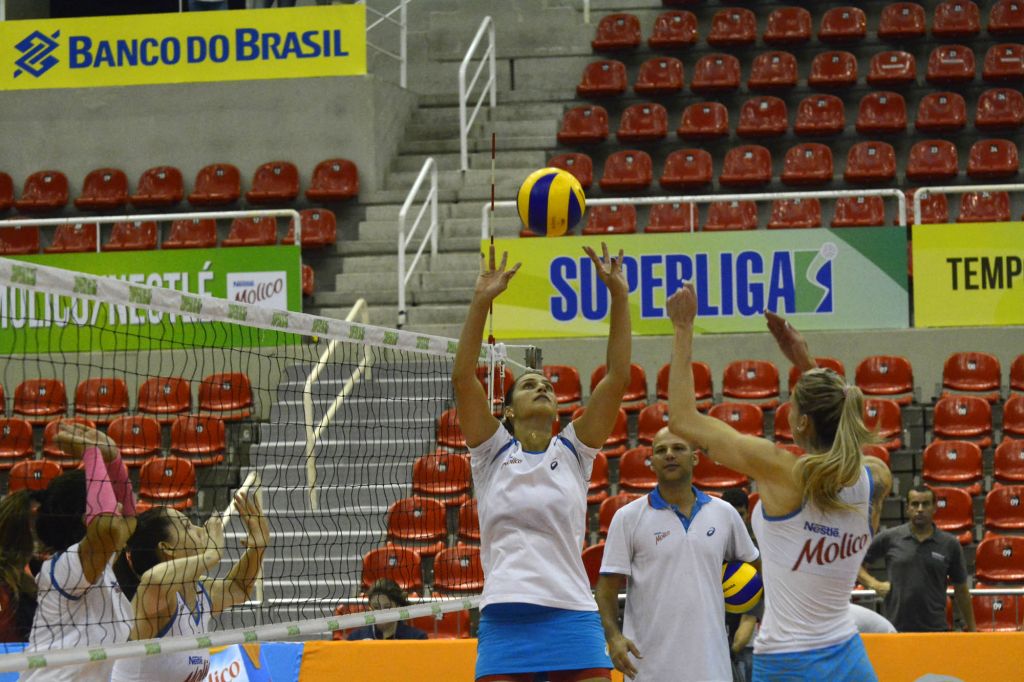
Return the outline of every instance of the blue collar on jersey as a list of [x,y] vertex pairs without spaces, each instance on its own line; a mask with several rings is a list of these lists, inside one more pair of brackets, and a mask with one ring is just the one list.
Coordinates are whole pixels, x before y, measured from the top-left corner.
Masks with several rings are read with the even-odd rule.
[[696,488],[695,486],[691,486],[695,496],[695,501],[693,506],[691,515],[688,517],[679,510],[678,506],[667,502],[660,494],[658,486],[648,495],[648,502],[652,508],[662,510],[670,510],[675,513],[684,526],[684,530],[688,531],[691,523],[703,506],[711,500],[710,496]]

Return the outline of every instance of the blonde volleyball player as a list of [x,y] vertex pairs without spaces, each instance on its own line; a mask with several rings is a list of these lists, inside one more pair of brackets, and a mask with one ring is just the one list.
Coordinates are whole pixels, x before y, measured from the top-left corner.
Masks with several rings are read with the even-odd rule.
[[[216,513],[202,526],[196,526],[180,511],[166,507],[156,507],[139,514],[137,528],[114,567],[125,594],[131,601],[135,617],[130,639],[138,640],[168,637],[201,635],[208,632],[210,617],[248,599],[259,572],[270,536],[269,526],[255,495],[237,492],[233,504],[247,528],[246,550],[224,580],[203,579],[220,561],[224,545],[223,519]],[[205,649],[181,653],[119,660],[114,667],[111,682],[202,682],[209,673],[209,654]]]
[[492,415],[490,402],[475,374],[486,317],[492,301],[505,290],[520,265],[506,269],[507,253],[496,267],[493,245],[478,281],[459,344],[452,375],[460,422],[471,452],[472,471],[479,507],[482,560],[485,576],[478,641],[476,676],[478,682],[532,682],[536,673],[547,673],[551,682],[595,682],[609,679],[612,665],[607,654],[601,624],[579,551],[585,531],[587,489],[594,459],[610,433],[629,379],[631,338],[626,282],[622,272],[622,253],[610,259],[605,245],[603,264],[589,247],[586,251],[611,297],[610,331],[607,349],[607,374],[594,389],[584,414],[552,438],[552,427],[558,415],[553,386],[543,374],[528,371],[515,381],[505,409],[507,428]]
[[765,593],[765,615],[754,645],[754,680],[819,680],[862,682],[877,680],[851,615],[849,595],[871,538],[874,519],[892,483],[888,468],[879,460],[861,455],[861,446],[873,437],[862,422],[862,393],[830,370],[817,369],[802,336],[779,316],[766,312],[769,328],[785,356],[803,372],[791,399],[790,423],[796,442],[809,454],[799,458],[764,439],[739,434],[726,423],[697,412],[691,366],[692,342],[697,305],[692,284],[671,296],[667,305],[675,333],[669,390],[670,429],[723,464],[756,480],[761,499],[751,521],[759,542]]

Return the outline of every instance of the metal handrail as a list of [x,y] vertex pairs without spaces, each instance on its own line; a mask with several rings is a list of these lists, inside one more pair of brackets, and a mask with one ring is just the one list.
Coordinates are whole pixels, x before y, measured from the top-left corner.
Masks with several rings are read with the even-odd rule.
[[[400,84],[402,88],[407,88],[407,34],[408,30],[407,13],[407,6],[410,0],[398,0],[399,4],[386,13],[370,7],[367,0],[358,0],[356,4],[363,4],[366,8],[366,12],[375,15],[377,19],[366,26],[367,46],[399,62],[400,76]],[[369,38],[370,31],[386,22],[390,23],[399,27],[399,45],[397,54],[371,42]],[[396,20],[392,17],[397,12],[400,17]]]
[[915,190],[913,197],[913,208],[914,224],[921,224],[921,204],[923,198],[932,194],[964,194],[974,192],[1015,192],[1024,191],[1024,184],[1020,183],[1004,184],[963,185],[955,186],[938,186],[922,187]]
[[[399,212],[398,223],[398,273],[398,303],[397,326],[400,330],[406,322],[406,287],[429,240],[431,258],[436,257],[438,252],[438,234],[439,230],[437,166],[434,157],[427,157],[420,172]],[[428,206],[430,210],[430,224],[410,264],[406,266],[406,249],[418,230],[421,221]],[[407,217],[421,186],[428,176],[430,180],[430,189],[407,235]]]
[[[313,417],[312,386],[317,380],[334,353],[339,341],[332,339],[304,383],[303,396],[304,421],[306,432],[305,459],[306,463],[307,483],[310,501],[310,509],[316,511],[318,507],[316,461],[315,444],[323,431],[331,422],[342,403],[362,378],[364,373],[369,374],[368,368],[372,363],[371,347],[363,345],[363,357],[316,427],[313,426]],[[356,319],[365,324],[369,324],[369,314],[367,301],[361,298],[355,303],[345,319],[346,323]]]
[[[497,106],[496,91],[496,65],[495,26],[491,16],[485,16],[460,65],[459,74],[460,169],[464,171],[469,169],[468,156],[468,133],[483,103],[484,96],[489,92],[490,96],[490,108]],[[469,96],[486,62],[489,67],[489,75],[480,96],[477,100],[472,113],[467,120],[467,105]],[[466,85],[466,74],[469,65],[486,31],[488,38],[488,47],[480,58],[480,62],[470,83]]]

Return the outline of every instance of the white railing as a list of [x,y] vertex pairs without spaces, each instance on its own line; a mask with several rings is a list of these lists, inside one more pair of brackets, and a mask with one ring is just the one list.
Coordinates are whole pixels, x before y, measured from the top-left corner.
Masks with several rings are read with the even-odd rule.
[[923,187],[915,190],[913,197],[913,210],[914,224],[921,224],[921,207],[922,199],[932,194],[964,194],[974,192],[1017,192],[1024,191],[1024,183],[1011,183],[1009,184],[995,184]]
[[[316,443],[324,429],[329,426],[341,405],[365,374],[369,376],[369,368],[373,359],[371,347],[364,345],[362,357],[357,366],[317,425],[313,426],[314,416],[312,387],[317,381],[335,351],[339,341],[332,339],[304,383],[303,396],[304,421],[306,432],[305,459],[306,464],[307,484],[311,510],[316,511],[318,507],[317,474],[316,465]],[[369,324],[368,304],[365,299],[359,299],[345,318],[346,323],[357,319],[364,324]]]
[[[410,0],[397,0],[398,4],[388,12],[382,12],[371,7],[366,0],[358,0],[357,4],[365,4],[368,17],[372,14],[375,18],[372,23],[368,23],[366,28],[367,40],[367,47],[394,60],[398,61],[400,73],[400,84],[402,88],[407,88],[407,6]],[[399,28],[399,44],[396,53],[370,41],[370,31],[385,23],[389,23]],[[393,18],[398,12],[398,19]]]
[[[896,189],[875,189],[873,190],[849,190],[798,192],[777,192],[734,194],[688,195],[640,197],[624,197],[587,199],[587,206],[616,205],[628,204],[637,205],[648,205],[672,203],[690,204],[691,218],[691,232],[697,229],[696,211],[698,204],[704,204],[734,201],[749,201],[760,202],[784,199],[821,199],[880,196],[895,199],[897,203],[897,225],[907,226],[907,201],[903,192]],[[482,222],[481,239],[489,239],[491,231],[490,220],[491,204],[486,202],[482,207]],[[518,202],[507,200],[493,203],[494,209],[515,207]]]
[[[461,63],[459,71],[459,112],[460,134],[460,156],[461,170],[465,171],[469,169],[468,154],[468,134],[483,103],[484,97],[489,93],[491,109],[497,105],[496,90],[496,62],[495,29],[492,17],[486,16],[483,20]],[[483,88],[471,114],[467,117],[468,100],[486,63],[488,67],[488,80],[483,84]],[[466,74],[470,64],[486,32],[488,47],[480,57],[480,61],[470,82],[466,83]]]
[[[400,330],[406,322],[407,313],[406,288],[429,241],[431,259],[437,256],[439,224],[438,215],[438,187],[436,162],[433,157],[427,157],[420,172],[399,212],[398,223],[398,247],[397,251],[398,261],[398,303],[397,326]],[[406,264],[406,250],[415,235],[428,208],[430,212],[430,223],[410,264]],[[407,225],[409,213],[423,183],[429,177],[430,189],[411,226]]]

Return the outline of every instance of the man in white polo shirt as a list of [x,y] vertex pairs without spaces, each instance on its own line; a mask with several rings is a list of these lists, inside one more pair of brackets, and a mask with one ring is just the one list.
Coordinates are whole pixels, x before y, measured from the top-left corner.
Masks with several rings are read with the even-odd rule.
[[[755,561],[760,556],[738,513],[730,504],[697,490],[692,484],[692,470],[698,458],[687,442],[664,428],[654,438],[651,464],[659,482],[655,490],[620,509],[612,519],[605,547],[596,597],[611,658],[617,669],[640,682],[732,682],[722,589],[722,562],[734,560]],[[623,632],[618,629],[618,594],[629,577]]]

